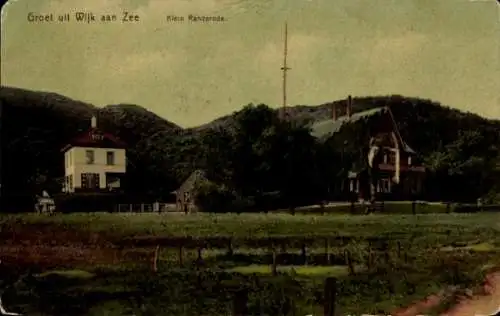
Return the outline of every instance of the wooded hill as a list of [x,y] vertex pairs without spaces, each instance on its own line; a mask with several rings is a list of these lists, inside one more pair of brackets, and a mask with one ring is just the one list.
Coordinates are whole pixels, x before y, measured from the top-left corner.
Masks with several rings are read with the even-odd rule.
[[[295,124],[284,123],[278,119],[277,112],[264,105],[248,105],[241,110],[199,127],[185,129],[137,105],[124,104],[110,105],[100,108],[53,93],[39,92],[1,86],[0,97],[2,108],[1,135],[2,199],[5,207],[11,205],[9,209],[16,210],[16,196],[25,200],[44,189],[52,193],[61,191],[58,179],[63,176],[63,157],[60,150],[70,139],[87,129],[92,115],[98,115],[100,128],[119,137],[129,145],[128,155],[127,192],[141,199],[163,199],[196,169],[204,169],[214,182],[203,189],[205,193],[219,196],[219,202],[204,200],[207,208],[227,209],[259,204],[265,192],[279,192],[287,203],[300,204],[325,198],[325,184],[333,178],[342,176],[349,161],[341,160],[338,148],[326,148],[309,134],[310,123],[331,117],[332,103],[315,106],[303,105],[289,108],[289,116]],[[391,107],[403,137],[419,154],[431,172],[427,182],[428,194],[425,198],[447,200],[474,200],[480,196],[495,197],[499,185],[500,121],[485,119],[477,115],[447,108],[434,101],[399,96],[353,97],[353,112],[386,105]],[[333,101],[340,107],[345,100]],[[299,201],[291,197],[303,197]]]

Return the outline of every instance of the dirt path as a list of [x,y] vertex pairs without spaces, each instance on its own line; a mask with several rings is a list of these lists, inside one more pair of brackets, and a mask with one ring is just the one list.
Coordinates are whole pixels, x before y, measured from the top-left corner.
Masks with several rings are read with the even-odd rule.
[[[471,297],[464,297],[455,305],[440,315],[442,316],[477,316],[482,315],[486,316],[490,315],[494,315],[500,311],[500,271],[489,273],[487,276],[481,292],[471,295]],[[408,307],[395,310],[391,315],[396,316],[409,316],[424,315],[430,310],[440,305],[444,300],[449,291],[447,290],[431,296]]]
[[494,315],[499,311],[500,307],[500,271],[489,274],[486,279],[483,288],[483,293],[479,293],[470,298],[464,299],[445,313],[444,312],[443,316],[490,315]]

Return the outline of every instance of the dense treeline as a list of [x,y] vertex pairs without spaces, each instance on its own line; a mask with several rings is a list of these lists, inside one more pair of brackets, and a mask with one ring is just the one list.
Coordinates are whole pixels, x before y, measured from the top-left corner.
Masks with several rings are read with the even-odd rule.
[[[290,122],[279,121],[276,111],[264,105],[249,105],[239,111],[198,128],[184,129],[136,105],[112,105],[100,108],[55,94],[2,87],[0,93],[2,109],[2,202],[14,212],[31,207],[31,199],[43,189],[52,193],[60,191],[60,180],[63,175],[63,157],[60,150],[71,138],[88,128],[91,115],[98,114],[100,128],[119,137],[128,144],[127,192],[142,201],[153,199],[167,200],[171,192],[196,169],[203,169],[211,181],[200,186],[198,202],[202,208],[209,210],[251,210],[278,207],[290,207],[332,198],[330,189],[335,180],[344,176],[353,161],[361,160],[360,148],[356,141],[363,129],[363,125],[343,129],[334,142],[320,143],[309,134],[309,126],[313,122],[331,117],[331,103],[318,106],[297,106],[290,109]],[[353,112],[383,105],[391,107],[403,138],[416,150],[429,170],[426,199],[471,201],[483,196],[495,201],[499,190],[500,122],[446,108],[432,101],[398,96],[354,98]],[[333,102],[342,105],[344,100]]]

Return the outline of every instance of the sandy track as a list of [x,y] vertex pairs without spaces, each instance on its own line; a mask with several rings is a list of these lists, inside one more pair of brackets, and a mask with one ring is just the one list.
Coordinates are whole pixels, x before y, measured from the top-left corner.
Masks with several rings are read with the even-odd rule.
[[[455,305],[445,312],[440,315],[443,316],[464,316],[495,315],[500,309],[500,271],[489,273],[487,276],[482,289],[479,293],[474,294],[469,297],[464,297]],[[396,316],[409,316],[424,315],[430,310],[440,305],[446,296],[450,294],[450,290],[445,290],[437,294],[432,295],[423,300],[404,308],[400,308],[394,311],[391,315]]]
[[483,293],[479,293],[470,298],[464,299],[455,306],[442,315],[445,316],[491,315],[496,314],[500,308],[500,272],[495,272],[488,275],[483,286]]

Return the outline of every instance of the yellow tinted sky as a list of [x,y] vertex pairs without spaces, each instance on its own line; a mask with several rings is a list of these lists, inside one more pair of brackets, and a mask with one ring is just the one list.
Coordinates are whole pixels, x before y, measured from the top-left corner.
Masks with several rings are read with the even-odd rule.
[[[3,85],[55,92],[100,106],[118,103],[129,103],[141,105],[165,118],[185,127],[201,124],[236,110],[249,103],[265,103],[277,108],[281,103],[281,68],[283,43],[283,22],[287,19],[289,26],[289,62],[288,99],[290,105],[303,104],[313,105],[343,98],[348,94],[359,96],[397,94],[434,99],[446,105],[500,119],[499,6],[495,0],[376,0],[136,0],[16,0],[6,5],[2,12],[2,48],[1,80]],[[140,22],[123,22],[80,24],[74,21],[35,23],[27,21],[28,12],[59,15],[69,12],[73,21],[75,11],[84,9],[97,15],[115,13],[120,21],[123,10],[139,15]],[[227,21],[213,24],[166,21],[169,15],[185,16],[189,15],[222,15]]]

